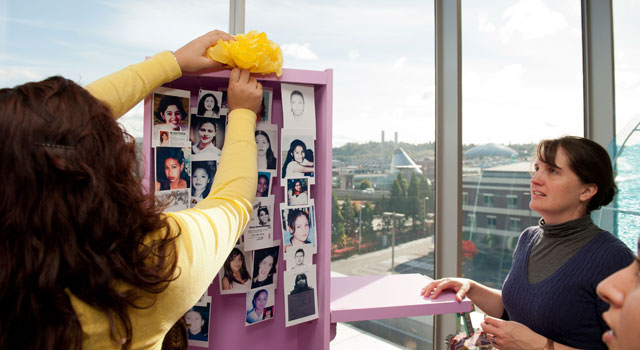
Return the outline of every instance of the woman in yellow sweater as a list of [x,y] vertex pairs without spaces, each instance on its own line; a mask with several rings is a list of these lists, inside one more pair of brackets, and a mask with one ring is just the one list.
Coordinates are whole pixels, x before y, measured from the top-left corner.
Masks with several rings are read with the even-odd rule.
[[134,147],[115,121],[159,85],[176,79],[184,72],[223,70],[222,65],[205,57],[205,50],[220,39],[233,40],[227,33],[214,31],[192,41],[174,53],[167,51],[90,84],[85,89],[62,77],[52,77],[43,81],[0,90],[0,169],[4,176],[0,191],[0,349],[160,349],[164,334],[200,297],[219,269],[250,218],[252,201],[256,191],[257,163],[246,161],[257,157],[254,135],[257,111],[262,100],[262,86],[246,71],[232,70],[228,90],[229,117],[225,144],[213,186],[208,196],[192,209],[164,215],[151,194],[143,192]]

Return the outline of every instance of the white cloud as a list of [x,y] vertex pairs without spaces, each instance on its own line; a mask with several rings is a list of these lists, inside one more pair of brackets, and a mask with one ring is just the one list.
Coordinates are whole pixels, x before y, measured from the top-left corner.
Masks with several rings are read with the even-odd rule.
[[285,57],[285,62],[287,58],[299,60],[306,60],[310,61],[318,59],[317,54],[313,52],[310,48],[310,43],[305,43],[301,45],[297,43],[292,43],[290,44],[286,44],[282,45],[282,50]]
[[500,28],[501,40],[505,43],[522,38],[526,40],[531,40],[547,36],[568,27],[568,24],[564,17],[561,13],[553,11],[541,0],[520,0],[518,3],[504,10],[503,17],[507,22]]
[[394,71],[402,69],[402,68],[407,60],[407,58],[406,56],[402,56],[396,60],[392,66],[391,70]]
[[355,50],[350,50],[347,55],[348,59],[352,61],[353,61],[357,60],[360,56],[360,52],[359,51],[354,49]]
[[480,13],[478,16],[478,31],[480,32],[484,32],[489,33],[495,31],[495,25],[488,20],[488,14],[486,13]]
[[26,67],[14,66],[9,66],[4,68],[0,67],[0,86],[3,87],[15,86],[16,85],[21,84],[27,81],[34,81],[44,79],[41,75],[31,69]]

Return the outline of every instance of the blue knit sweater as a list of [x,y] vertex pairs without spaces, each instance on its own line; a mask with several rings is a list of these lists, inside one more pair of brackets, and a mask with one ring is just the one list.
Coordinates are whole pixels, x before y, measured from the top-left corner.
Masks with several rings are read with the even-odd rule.
[[601,336],[608,328],[602,317],[602,313],[608,309],[608,305],[598,298],[595,290],[598,283],[614,272],[630,264],[634,258],[633,252],[618,239],[608,232],[604,231],[597,235],[563,265],[549,276],[538,283],[530,284],[527,278],[527,271],[530,252],[538,235],[543,233],[539,226],[527,228],[520,237],[514,256],[513,265],[502,287],[502,299],[508,319],[524,324],[533,331],[558,343],[581,349],[607,349],[606,345],[601,340]]

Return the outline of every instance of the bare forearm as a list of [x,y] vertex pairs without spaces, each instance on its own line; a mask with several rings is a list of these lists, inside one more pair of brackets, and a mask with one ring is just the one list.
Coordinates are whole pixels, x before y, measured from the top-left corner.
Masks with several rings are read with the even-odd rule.
[[467,294],[467,297],[472,300],[473,303],[485,313],[493,317],[501,317],[504,311],[504,306],[502,302],[502,296],[500,290],[488,287],[474,281],[471,281],[471,287]]

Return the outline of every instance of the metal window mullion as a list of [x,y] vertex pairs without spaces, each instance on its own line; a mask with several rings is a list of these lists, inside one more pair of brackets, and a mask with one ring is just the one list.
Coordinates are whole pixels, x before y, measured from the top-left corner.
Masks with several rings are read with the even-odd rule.
[[245,0],[230,0],[229,7],[229,34],[233,35],[245,33]]
[[[435,107],[436,131],[436,175],[435,187],[436,191],[435,232],[435,278],[460,275],[461,265],[462,212],[461,208],[462,176],[462,153],[461,48],[461,0],[434,0],[435,10],[435,77],[436,100]],[[445,340],[447,335],[456,333],[455,315],[436,315],[434,322],[433,349],[446,349]]]

